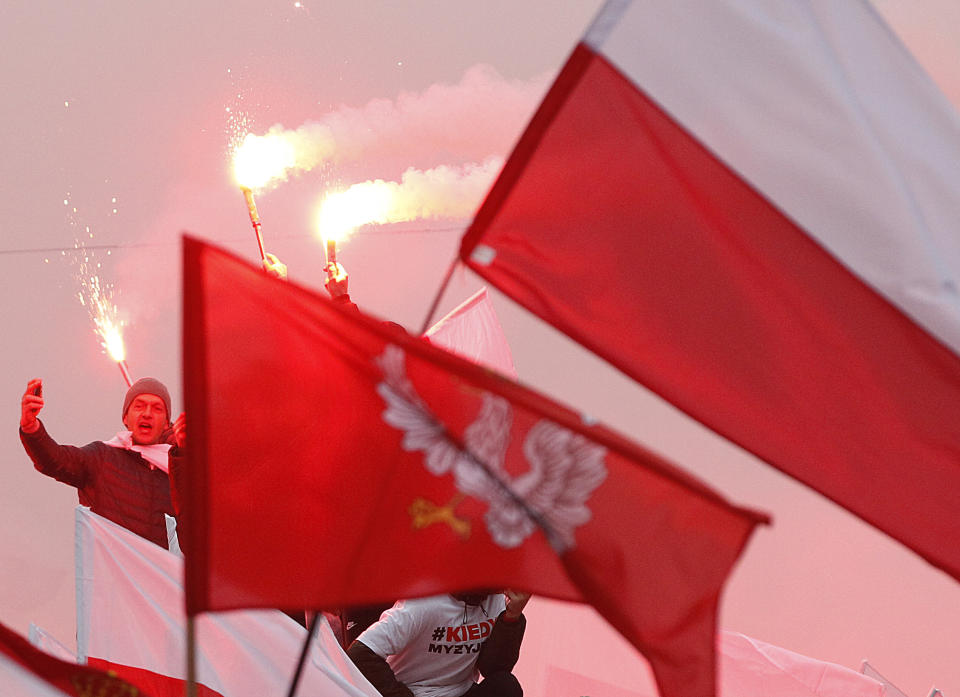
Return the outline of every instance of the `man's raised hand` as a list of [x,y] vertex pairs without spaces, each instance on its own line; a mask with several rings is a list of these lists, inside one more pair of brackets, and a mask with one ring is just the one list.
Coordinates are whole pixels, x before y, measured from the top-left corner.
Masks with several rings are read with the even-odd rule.
[[515,619],[520,617],[524,608],[531,597],[531,593],[522,592],[507,588],[504,592],[506,603],[506,611],[505,613],[508,618]]
[[29,381],[21,401],[21,414],[20,427],[26,433],[35,433],[39,428],[38,415],[44,405],[44,401],[42,395],[42,380],[38,378],[34,378]]

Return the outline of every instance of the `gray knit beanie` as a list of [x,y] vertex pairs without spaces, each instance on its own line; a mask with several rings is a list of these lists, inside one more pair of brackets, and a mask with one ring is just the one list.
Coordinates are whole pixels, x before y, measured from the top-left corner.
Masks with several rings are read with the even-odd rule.
[[149,377],[139,379],[131,385],[126,394],[123,405],[122,418],[124,418],[131,403],[138,395],[145,394],[155,395],[163,400],[167,413],[167,420],[171,419],[171,400],[167,388],[157,379]]

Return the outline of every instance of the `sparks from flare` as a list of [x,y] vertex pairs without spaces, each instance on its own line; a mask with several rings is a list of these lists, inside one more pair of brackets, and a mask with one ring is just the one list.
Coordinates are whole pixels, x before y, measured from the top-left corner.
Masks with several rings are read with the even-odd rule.
[[[74,244],[75,252],[71,260],[75,268],[75,275],[79,288],[77,295],[80,302],[86,309],[94,327],[94,331],[104,351],[117,363],[123,377],[128,386],[133,384],[125,358],[125,347],[123,339],[124,322],[120,317],[119,311],[114,300],[115,290],[112,283],[104,283],[99,275],[103,265],[97,258],[96,251],[87,249],[81,236],[77,234]],[[70,211],[68,218],[70,223],[79,233],[82,229],[84,237],[93,239],[94,235],[89,225],[83,224],[80,220],[79,213],[76,207],[69,207],[69,193],[64,202]]]

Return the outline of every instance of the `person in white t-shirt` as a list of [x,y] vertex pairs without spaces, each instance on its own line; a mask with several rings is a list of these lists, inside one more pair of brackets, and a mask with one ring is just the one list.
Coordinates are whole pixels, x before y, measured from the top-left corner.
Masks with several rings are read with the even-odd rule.
[[399,601],[358,637],[348,649],[348,655],[374,687],[385,697],[522,697],[522,689],[512,670],[518,659],[526,621],[522,613],[530,594],[508,590],[503,593],[459,593]]

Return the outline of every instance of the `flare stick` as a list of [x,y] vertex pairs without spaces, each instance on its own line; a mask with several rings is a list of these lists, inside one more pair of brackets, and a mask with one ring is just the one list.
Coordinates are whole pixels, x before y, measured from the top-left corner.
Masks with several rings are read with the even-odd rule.
[[266,260],[261,230],[261,222],[252,191],[249,187],[241,187],[246,203],[250,220],[256,234],[259,250],[262,261]]
[[327,273],[329,278],[333,278],[336,274],[337,253],[336,246],[336,239],[328,239],[326,242],[326,247]]
[[121,360],[116,362],[129,389],[132,385],[132,381],[128,366],[127,365],[125,360]]

